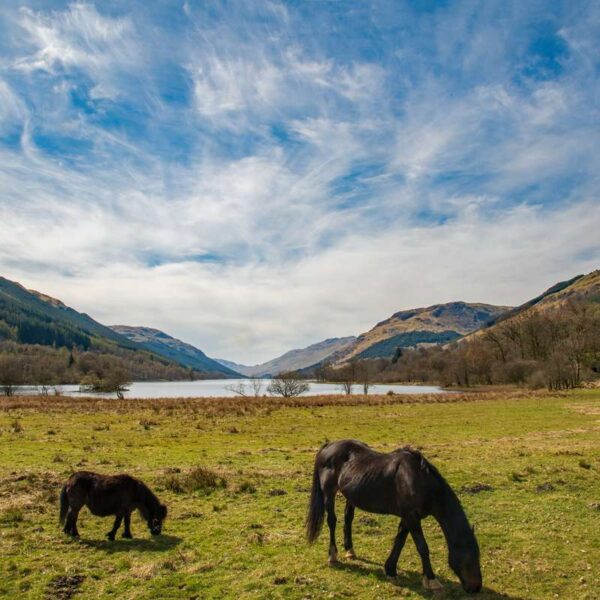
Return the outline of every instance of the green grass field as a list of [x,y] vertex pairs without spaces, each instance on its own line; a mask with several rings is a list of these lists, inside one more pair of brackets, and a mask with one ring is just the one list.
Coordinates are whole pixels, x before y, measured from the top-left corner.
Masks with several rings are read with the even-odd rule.
[[[310,548],[305,544],[303,525],[315,452],[323,441],[349,437],[361,439],[384,452],[408,444],[421,448],[458,493],[477,534],[481,548],[484,589],[479,598],[599,598],[600,587],[600,391],[581,391],[558,396],[513,392],[456,396],[443,404],[432,398],[371,398],[367,401],[327,398],[300,401],[281,407],[277,400],[181,401],[93,401],[63,398],[0,399],[0,596],[12,598],[361,598],[418,598],[432,595],[421,590],[420,562],[410,539],[400,559],[398,579],[386,579],[382,567],[397,528],[396,518],[356,512],[354,535],[358,560],[345,560],[336,568],[327,567],[326,535]],[[58,491],[69,474],[79,468],[107,473],[128,472],[148,483],[171,509],[161,537],[152,538],[137,514],[132,521],[133,540],[106,541],[113,520],[93,517],[84,508],[79,521],[81,540],[66,539],[58,527]],[[434,567],[447,589],[437,597],[463,598],[462,590],[447,566],[445,545],[437,524],[429,518],[424,524]],[[195,489],[186,472],[199,466],[213,470],[225,479],[225,487]],[[338,518],[343,517],[343,502],[338,499]],[[342,531],[338,521],[338,544],[341,549]],[[479,483],[493,488],[477,492]]]

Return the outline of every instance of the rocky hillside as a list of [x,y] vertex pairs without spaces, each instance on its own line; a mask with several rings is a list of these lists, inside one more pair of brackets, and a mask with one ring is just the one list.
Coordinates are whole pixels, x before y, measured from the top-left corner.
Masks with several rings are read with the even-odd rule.
[[250,366],[242,365],[216,358],[220,363],[245,375],[253,377],[266,377],[276,375],[280,372],[301,370],[319,363],[327,359],[333,359],[348,349],[356,341],[354,336],[339,338],[331,338],[302,349],[295,349],[267,362],[258,365]]
[[218,377],[240,377],[240,373],[235,371],[219,362],[208,357],[202,351],[195,347],[171,336],[159,330],[147,327],[138,327],[121,325],[111,326],[113,331],[152,352],[186,367],[202,372],[214,374]]
[[452,302],[451,303],[434,305],[429,307],[401,311],[394,314],[389,318],[379,323],[369,331],[360,335],[339,357],[338,362],[344,362],[352,358],[392,357],[397,347],[412,347],[425,344],[435,344],[448,343],[485,326],[510,309],[510,307],[476,303]]

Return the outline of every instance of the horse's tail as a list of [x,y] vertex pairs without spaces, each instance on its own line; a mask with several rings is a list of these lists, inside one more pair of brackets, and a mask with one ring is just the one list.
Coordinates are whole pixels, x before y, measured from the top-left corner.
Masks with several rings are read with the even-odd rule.
[[310,497],[308,513],[306,519],[306,533],[309,543],[313,543],[318,538],[323,524],[325,513],[325,507],[323,491],[321,487],[319,472],[319,458],[322,447],[317,454],[314,467],[312,488]]
[[64,485],[61,491],[60,498],[60,507],[59,522],[61,525],[65,523],[66,516],[69,508],[69,504],[67,491],[67,487],[68,486]]

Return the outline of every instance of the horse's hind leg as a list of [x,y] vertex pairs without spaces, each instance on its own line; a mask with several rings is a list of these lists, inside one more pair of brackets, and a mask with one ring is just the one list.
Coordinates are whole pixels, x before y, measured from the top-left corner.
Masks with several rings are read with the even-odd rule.
[[436,578],[431,565],[429,554],[429,549],[422,530],[420,523],[415,523],[417,524],[411,525],[410,532],[418,552],[422,560],[423,574],[423,585],[426,590],[433,591],[437,591],[443,589],[443,585]]
[[77,522],[79,511],[81,509],[76,509],[71,507],[67,515],[64,531],[73,537],[79,537],[79,533],[77,527]]
[[348,500],[346,503],[344,518],[344,547],[346,551],[346,558],[357,558],[353,548],[352,535],[352,524],[354,516],[355,511],[355,507]]
[[66,534],[71,535],[72,526],[71,519],[71,509],[69,508],[66,516],[65,523],[63,528],[63,532]]
[[325,508],[327,513],[327,522],[330,533],[330,539],[328,561],[330,565],[338,562],[337,555],[337,548],[335,540],[335,531],[337,519],[335,513],[335,498],[337,490],[337,487],[334,474],[331,472],[330,476],[321,481],[322,490],[323,490]]
[[399,525],[397,534],[390,554],[384,565],[386,575],[394,578],[397,574],[397,566],[398,560],[407,538],[409,530],[403,520],[401,520]]
[[114,541],[116,533],[120,526],[122,521],[123,517],[122,515],[117,515],[114,522],[112,529],[107,533],[107,537],[110,541]]

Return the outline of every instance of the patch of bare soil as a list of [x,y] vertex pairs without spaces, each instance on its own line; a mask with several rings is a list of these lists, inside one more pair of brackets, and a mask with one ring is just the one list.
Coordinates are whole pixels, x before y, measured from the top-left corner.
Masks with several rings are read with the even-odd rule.
[[57,576],[51,580],[46,589],[46,593],[45,598],[48,600],[68,600],[78,593],[81,586],[85,578],[83,575],[67,575],[63,576]]

